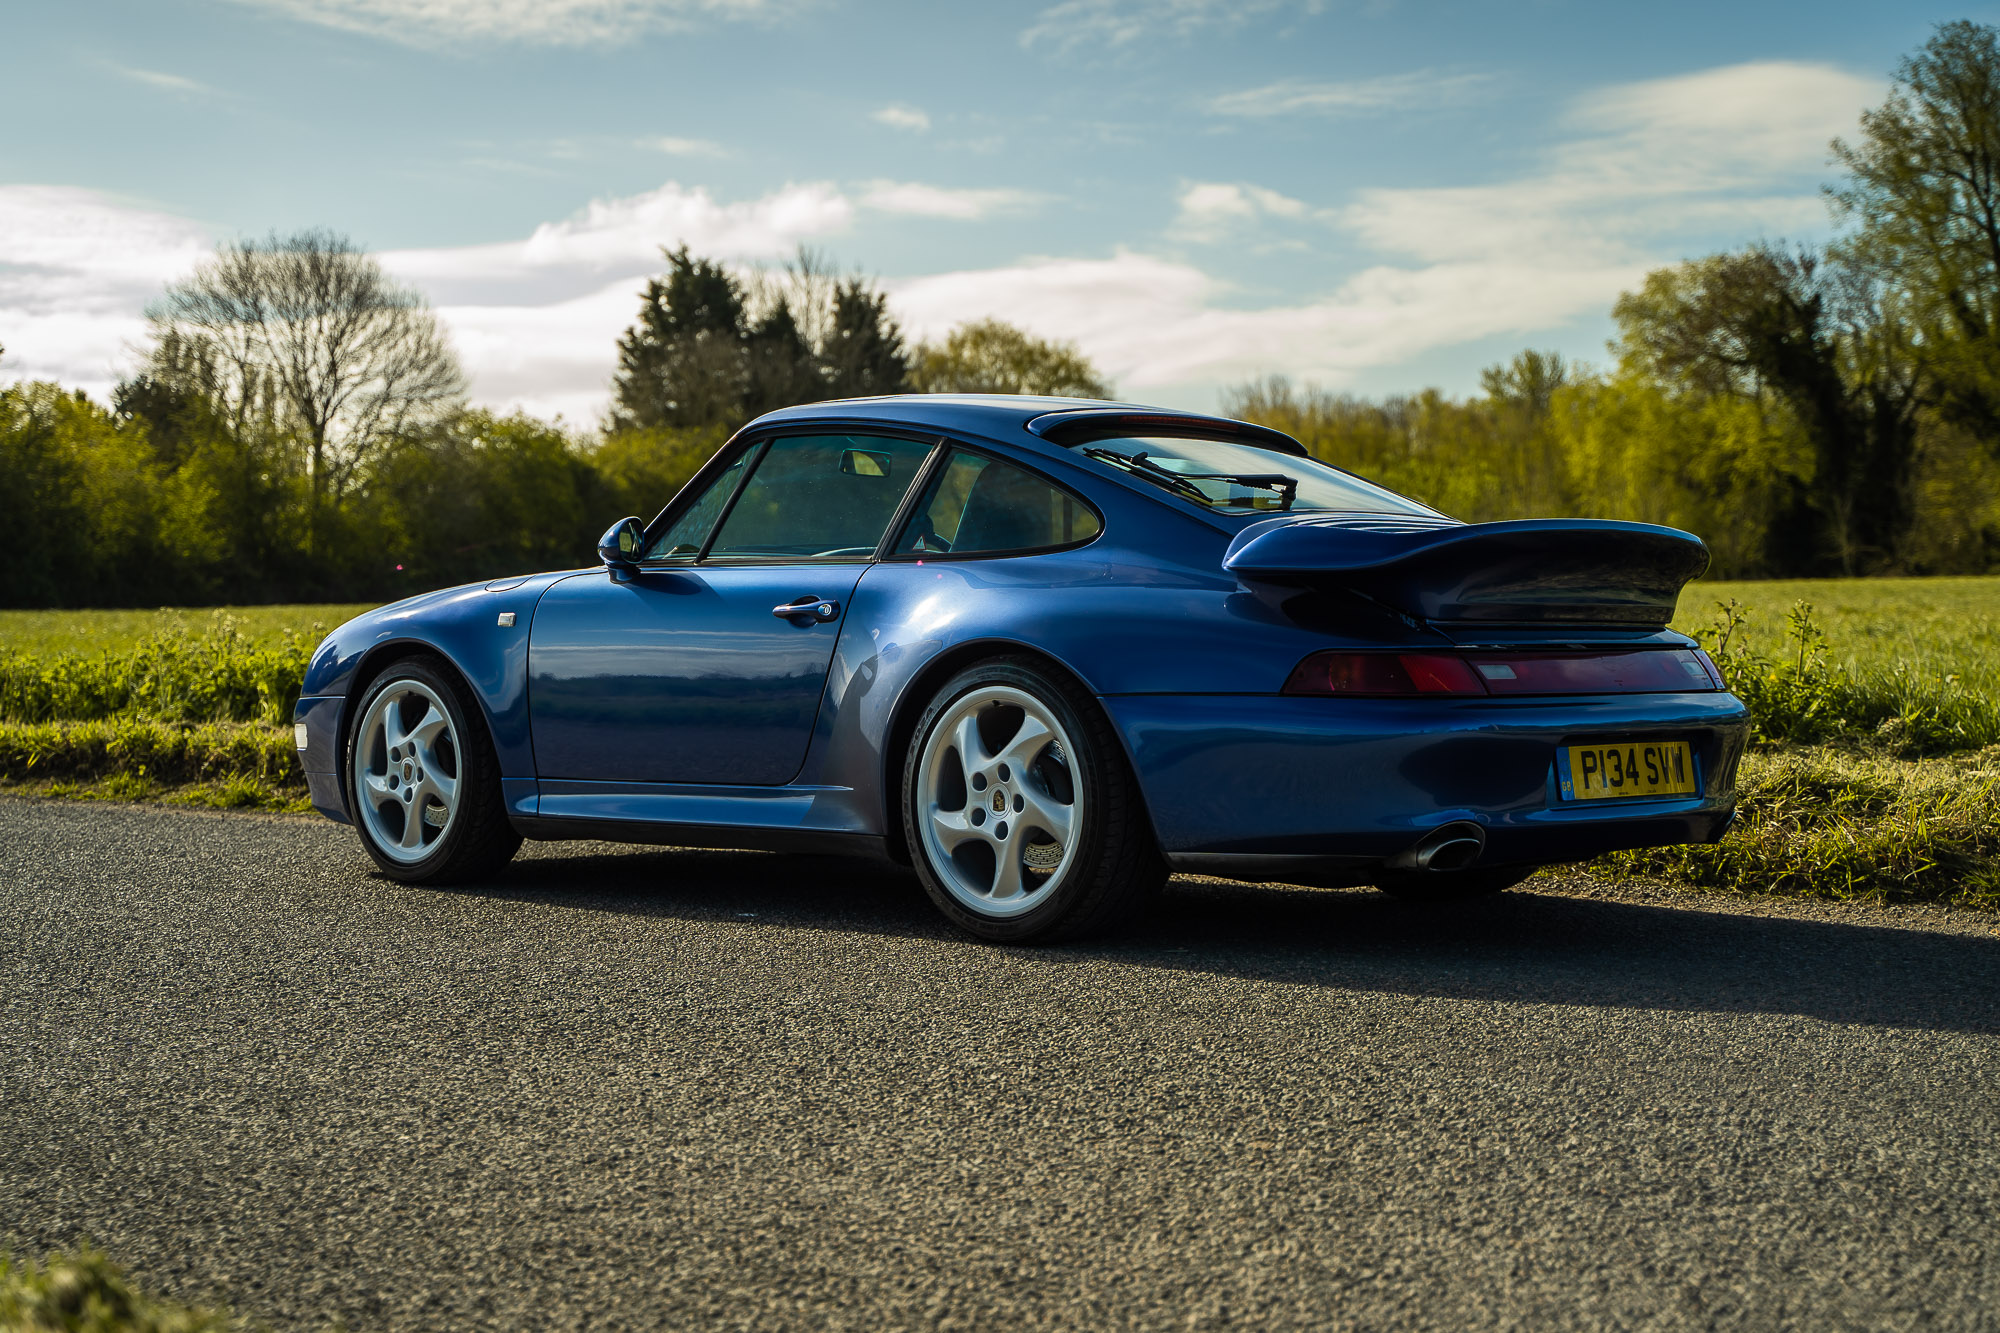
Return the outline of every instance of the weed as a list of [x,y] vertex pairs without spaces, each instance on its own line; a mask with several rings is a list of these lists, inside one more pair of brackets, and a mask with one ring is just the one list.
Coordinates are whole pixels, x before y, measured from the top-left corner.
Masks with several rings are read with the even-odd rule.
[[82,1245],[74,1254],[50,1253],[40,1265],[0,1253],[0,1329],[21,1333],[220,1333],[242,1327],[226,1313],[187,1306],[153,1297],[141,1290],[104,1253]]

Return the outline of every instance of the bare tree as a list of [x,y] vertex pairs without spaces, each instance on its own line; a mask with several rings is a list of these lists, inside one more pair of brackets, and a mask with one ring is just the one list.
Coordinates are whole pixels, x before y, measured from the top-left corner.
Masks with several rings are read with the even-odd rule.
[[341,234],[313,230],[226,245],[147,310],[155,339],[154,372],[184,380],[197,365],[200,384],[222,418],[240,431],[265,418],[297,434],[310,492],[309,526],[316,531],[323,506],[339,500],[362,463],[387,440],[446,418],[464,403],[464,380],[452,350],[421,294],[394,283],[374,260]]

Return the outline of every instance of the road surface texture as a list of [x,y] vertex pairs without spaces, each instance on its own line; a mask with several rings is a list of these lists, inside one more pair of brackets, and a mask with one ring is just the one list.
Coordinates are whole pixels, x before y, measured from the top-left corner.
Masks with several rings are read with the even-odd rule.
[[374,875],[349,831],[314,819],[0,800],[0,1241],[21,1254],[90,1238],[165,1295],[227,1303],[280,1329],[634,1328],[2000,1327],[2000,938],[1990,917],[1750,904],[1556,880],[1460,909],[1414,908],[1375,895],[1177,881],[1146,928],[1118,942],[1037,950],[985,947],[950,935],[907,875],[834,859],[566,845],[531,847],[502,879],[452,892],[407,888]]

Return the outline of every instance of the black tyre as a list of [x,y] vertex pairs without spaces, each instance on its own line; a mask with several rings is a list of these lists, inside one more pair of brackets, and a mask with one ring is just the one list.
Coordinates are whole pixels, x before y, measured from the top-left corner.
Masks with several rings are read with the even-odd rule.
[[522,840],[506,818],[497,762],[482,719],[443,662],[429,656],[398,660],[370,685],[349,721],[343,769],[351,811],[365,849],[385,874],[399,881],[422,884],[459,882],[495,873],[516,853]]
[[1167,873],[1134,779],[1115,736],[1092,698],[1029,660],[1002,658],[969,667],[944,685],[920,717],[906,757],[902,783],[903,824],[914,867],[934,904],[953,923],[981,939],[1018,943],[1080,937],[1108,930],[1138,914],[1157,894]]
[[1453,871],[1386,871],[1378,873],[1374,884],[1383,892],[1405,901],[1432,902],[1462,901],[1493,895],[1513,887],[1530,877],[1539,866],[1504,866]]

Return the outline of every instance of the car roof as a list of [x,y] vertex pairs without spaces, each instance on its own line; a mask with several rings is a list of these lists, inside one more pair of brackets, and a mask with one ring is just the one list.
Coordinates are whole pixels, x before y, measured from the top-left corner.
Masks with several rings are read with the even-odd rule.
[[1056,422],[1110,426],[1125,421],[1136,435],[1148,427],[1206,428],[1290,453],[1305,453],[1293,439],[1269,428],[1205,414],[1133,403],[1068,397],[986,394],[908,394],[823,401],[784,408],[762,415],[744,429],[751,430],[770,426],[825,421],[849,424],[870,423],[975,435],[1033,448]]

